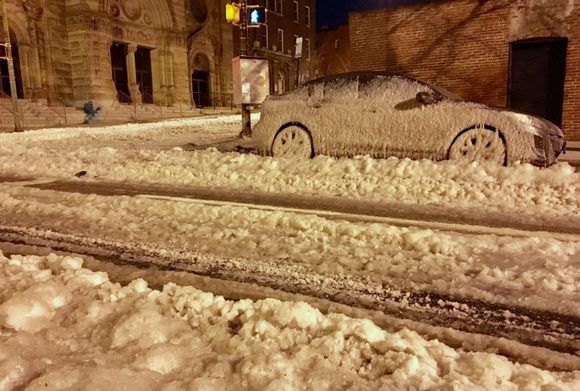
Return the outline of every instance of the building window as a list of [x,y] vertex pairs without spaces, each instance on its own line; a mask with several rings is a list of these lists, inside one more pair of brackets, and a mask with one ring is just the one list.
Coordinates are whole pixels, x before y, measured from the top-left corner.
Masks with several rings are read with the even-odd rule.
[[310,27],[311,25],[311,15],[310,8],[309,6],[305,6],[305,23],[307,27]]
[[278,29],[277,32],[277,49],[282,52],[284,52],[284,32],[282,29]]
[[293,14],[294,22],[299,23],[299,2],[298,0],[294,0],[293,3],[294,7],[293,8]]
[[311,50],[310,43],[310,39],[306,38],[305,37],[304,43],[306,54],[306,56],[305,56],[307,60],[310,60]]
[[281,14],[283,14],[283,0],[274,0],[274,12]]
[[340,48],[341,44],[341,43],[340,39],[336,39],[335,42],[334,46],[336,50],[337,49]]

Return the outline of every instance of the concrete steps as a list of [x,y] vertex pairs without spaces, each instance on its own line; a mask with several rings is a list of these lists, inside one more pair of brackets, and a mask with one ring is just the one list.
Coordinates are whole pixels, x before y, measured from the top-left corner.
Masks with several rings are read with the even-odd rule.
[[[81,110],[71,107],[67,107],[63,105],[57,106],[49,106],[45,100],[34,101],[23,99],[18,99],[18,105],[22,127],[25,129],[31,129],[49,127],[71,126],[83,124],[86,117],[85,113]],[[13,131],[14,125],[12,102],[9,98],[2,98],[0,101],[0,132],[6,132]]]
[[[179,105],[167,107],[150,104],[144,104],[134,105],[115,102],[108,107],[101,107],[96,116],[91,120],[89,124],[120,124],[124,123],[157,121],[165,119],[184,118],[210,114],[234,113],[231,108],[199,109],[189,105]],[[49,127],[60,127],[80,125],[85,123],[86,115],[82,109],[62,105],[58,106],[48,105],[45,100],[33,101],[19,98],[18,103],[21,120],[24,129],[31,129]],[[9,132],[14,130],[14,125],[12,111],[12,101],[8,98],[0,98],[0,132]]]
[[166,119],[192,117],[201,115],[201,111],[194,107],[185,105],[168,107],[149,104],[142,104],[136,105],[115,103],[109,107],[101,108],[98,115],[90,123],[105,124],[154,121]]

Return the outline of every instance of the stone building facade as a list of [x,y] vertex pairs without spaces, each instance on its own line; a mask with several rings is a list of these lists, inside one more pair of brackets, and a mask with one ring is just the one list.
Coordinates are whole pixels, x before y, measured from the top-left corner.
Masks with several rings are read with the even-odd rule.
[[[15,59],[19,98],[80,107],[89,100],[103,108],[118,102],[164,106],[207,104],[211,100],[227,100],[232,91],[231,59],[233,55],[232,27],[225,21],[224,11],[226,0],[6,0],[11,39],[16,48]],[[10,95],[5,82],[0,94]]]
[[349,14],[351,71],[370,70],[409,74],[435,83],[468,99],[499,107],[510,107],[537,114],[561,125],[568,139],[580,141],[580,0],[438,0],[422,4]]

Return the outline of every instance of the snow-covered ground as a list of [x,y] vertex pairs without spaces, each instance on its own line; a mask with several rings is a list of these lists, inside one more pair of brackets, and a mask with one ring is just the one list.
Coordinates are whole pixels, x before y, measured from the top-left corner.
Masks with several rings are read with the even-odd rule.
[[312,270],[322,274],[364,276],[376,281],[403,286],[407,289],[424,290],[450,295],[464,295],[474,298],[511,303],[580,316],[577,303],[580,299],[580,242],[576,240],[558,240],[547,237],[522,237],[459,233],[409,227],[397,227],[386,224],[351,222],[282,211],[268,211],[238,206],[215,206],[193,203],[130,197],[111,197],[62,193],[0,184],[0,224],[10,226],[30,227],[116,242],[134,243],[157,248],[177,249],[212,254],[225,258],[241,258],[259,260],[266,267],[277,268],[277,262],[306,265]]
[[[81,268],[79,260],[54,256],[26,256],[0,257],[0,363],[0,391],[27,386],[31,389],[112,389],[115,382],[123,381],[134,389],[323,389],[414,388],[537,389],[545,387],[580,388],[580,373],[550,373],[491,354],[458,352],[436,341],[427,341],[406,328],[392,335],[367,321],[350,319],[338,314],[323,315],[304,303],[284,303],[273,300],[233,302],[190,288],[167,284],[160,293],[137,281],[124,288],[109,281],[107,276]],[[547,235],[532,237],[466,233],[326,219],[320,216],[236,206],[218,206],[134,197],[109,197],[46,191],[0,182],[0,224],[166,249],[205,252],[221,257],[260,261],[264,268],[280,265],[303,265],[320,274],[364,277],[369,281],[524,306],[579,316],[580,240],[558,240]],[[566,162],[543,170],[525,164],[508,168],[489,165],[360,157],[340,160],[322,157],[302,162],[206,149],[190,151],[207,145],[235,147],[240,116],[224,116],[96,128],[58,129],[0,135],[0,176],[70,177],[85,169],[87,179],[220,188],[230,192],[238,190],[277,192],[462,208],[477,208],[512,215],[535,215],[580,223],[579,175]]]
[[2,175],[68,177],[80,171],[87,171],[87,178],[95,180],[125,181],[217,187],[222,188],[305,194],[385,201],[473,208],[530,215],[565,216],[573,221],[580,220],[579,174],[565,162],[544,170],[528,165],[502,167],[491,164],[419,161],[393,158],[382,160],[360,157],[353,159],[336,159],[320,156],[312,160],[299,161],[264,157],[249,154],[223,153],[214,149],[193,151],[184,151],[194,145],[217,143],[230,139],[238,133],[239,116],[227,116],[171,121],[153,124],[135,124],[104,128],[61,129],[0,135],[0,171]]
[[580,387],[580,372],[553,372],[511,362],[501,356],[488,353],[471,353],[455,350],[435,340],[426,340],[408,329],[390,332],[381,329],[368,320],[354,319],[338,314],[324,315],[307,304],[299,302],[283,302],[271,299],[254,302],[250,300],[232,301],[190,287],[166,284],[161,291],[150,289],[144,280],[136,280],[125,286],[112,283],[106,274],[84,269],[80,258],[56,256],[4,256],[0,255],[0,390],[26,389],[32,390],[261,390],[422,389],[478,389],[483,390],[544,389],[575,390]]

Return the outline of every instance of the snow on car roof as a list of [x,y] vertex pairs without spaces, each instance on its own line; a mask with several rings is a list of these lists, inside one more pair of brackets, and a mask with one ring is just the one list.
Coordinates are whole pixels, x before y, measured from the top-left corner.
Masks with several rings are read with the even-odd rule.
[[[463,99],[457,95],[439,86],[415,77],[404,74],[396,74],[378,71],[364,71],[360,72],[351,72],[327,76],[315,79],[303,84],[302,87],[307,87],[323,83],[329,83],[339,81],[352,81],[356,80],[360,81],[369,82],[376,79],[394,77],[402,78],[410,82],[414,82],[426,86],[448,98],[453,100],[462,101]],[[297,90],[286,93],[291,94]]]

